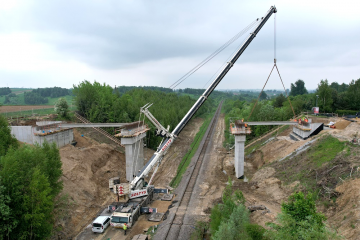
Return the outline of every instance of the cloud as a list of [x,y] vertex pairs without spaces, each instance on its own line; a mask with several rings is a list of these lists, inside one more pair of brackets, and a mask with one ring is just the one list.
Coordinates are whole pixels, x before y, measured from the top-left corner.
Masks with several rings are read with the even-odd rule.
[[[131,84],[169,86],[175,81],[255,19],[262,16],[275,1],[220,1],[210,0],[173,2],[164,0],[154,1],[114,1],[34,1],[14,1],[10,4],[0,4],[0,78],[23,86],[30,82],[33,87],[41,87],[45,84],[69,87],[83,79],[91,80],[96,79],[111,85],[127,85],[132,78]],[[360,16],[356,13],[360,3],[356,1],[349,1],[340,5],[334,1],[315,1],[305,0],[294,4],[285,0],[279,0],[275,2],[278,9],[276,30],[277,40],[276,54],[280,71],[284,72],[285,80],[294,82],[301,77],[309,88],[315,88],[320,79],[327,78],[331,81],[347,82],[358,77],[360,47],[358,43],[360,39]],[[265,78],[272,67],[274,55],[274,22],[271,18],[241,57],[218,88],[261,88]],[[179,87],[203,87],[242,41],[238,41],[221,54]],[[246,84],[242,84],[238,79],[246,79]],[[44,79],[52,79],[51,83]]]

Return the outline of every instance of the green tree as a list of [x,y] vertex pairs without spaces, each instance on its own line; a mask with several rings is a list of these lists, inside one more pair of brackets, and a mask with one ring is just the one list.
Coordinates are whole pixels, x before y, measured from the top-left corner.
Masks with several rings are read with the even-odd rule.
[[272,229],[267,231],[264,235],[270,239],[276,239],[280,240],[287,239],[325,239],[323,240],[331,239],[335,239],[340,238],[332,231],[331,231],[325,226],[324,222],[326,219],[324,215],[316,211],[315,201],[310,193],[306,196],[301,192],[298,193],[295,193],[289,197],[288,202],[282,204],[282,212],[278,215],[278,219],[279,225],[272,223],[268,224]]
[[275,108],[279,108],[283,106],[283,104],[286,100],[286,98],[283,94],[279,94],[281,95],[278,95],[275,99],[273,103],[273,105]]
[[17,140],[11,134],[11,130],[9,126],[6,118],[1,115],[0,116],[0,157],[5,155],[10,147],[17,148],[19,145]]
[[302,80],[300,79],[296,81],[295,84],[291,84],[291,88],[290,95],[293,96],[301,95],[306,94],[308,93],[307,89],[305,87],[305,82]]
[[344,83],[342,84],[341,85],[336,82],[332,82],[330,85],[331,88],[335,90],[339,93],[345,92],[348,89],[349,85]]
[[43,239],[49,236],[49,232],[51,234],[53,221],[49,221],[49,219],[53,219],[52,212],[54,204],[53,199],[53,195],[51,195],[51,188],[49,182],[43,173],[42,174],[39,168],[34,168],[31,180],[24,197],[23,207],[25,211],[24,218],[26,222],[27,229],[22,236],[26,235],[26,239]]
[[262,91],[260,95],[260,100],[264,100],[267,99],[268,95],[267,96],[266,92]]
[[65,118],[68,117],[69,110],[69,106],[65,98],[59,98],[57,102],[55,104],[54,109],[56,113],[60,115],[60,116]]
[[[195,102],[196,101],[188,96],[181,96],[169,89],[164,89],[153,88],[156,90],[145,90],[141,88],[137,88],[127,89],[123,92],[113,90],[110,86],[96,82],[92,83],[85,81],[74,87],[75,103],[79,111],[92,122],[131,122],[138,121],[140,116],[139,108],[150,102],[155,104],[150,108],[151,112],[163,126],[170,125],[171,129],[175,127]],[[157,148],[161,140],[153,134],[155,128],[150,121],[144,119],[151,129],[149,132],[149,147],[153,149]],[[197,112],[197,116],[210,112],[213,108],[213,99],[210,97]],[[143,115],[141,115],[141,120],[143,119]]]
[[[9,196],[6,192],[6,188],[2,185],[1,176],[0,178],[0,239],[4,239],[7,234],[11,232],[14,227],[12,212],[9,206],[11,200]],[[17,224],[15,221],[15,225]]]
[[315,94],[319,96],[319,100],[318,103],[321,111],[327,112],[331,112],[332,111],[331,107],[333,102],[332,95],[332,90],[329,85],[328,82],[328,80],[321,80],[321,81],[318,85],[318,87]]
[[347,97],[350,109],[355,110],[360,110],[360,77],[357,81],[353,80],[351,81],[347,90]]
[[23,146],[17,149],[10,148],[5,156],[0,159],[0,174],[1,182],[10,200],[7,204],[11,210],[11,218],[5,222],[11,226],[11,231],[5,232],[5,237],[11,239],[45,239],[51,235],[55,217],[52,213],[54,209],[55,199],[62,189],[62,182],[59,180],[62,174],[60,156],[55,144],[46,143],[42,146]]
[[241,191],[237,190],[233,192],[231,179],[229,177],[229,181],[223,192],[222,199],[222,203],[215,205],[211,211],[210,222],[210,231],[213,239],[220,240],[254,239],[259,240],[263,239],[263,235],[266,230],[255,224],[250,224],[249,216],[249,212],[245,205],[245,199]]
[[77,106],[77,108],[80,112],[82,114],[91,121],[98,122],[113,122],[114,112],[113,103],[117,95],[113,94],[113,89],[109,85],[103,84],[103,85],[95,81],[93,84],[86,80],[85,80],[78,85],[74,85],[73,93],[75,96],[75,103]]
[[249,212],[245,206],[241,204],[237,205],[236,205],[230,215],[229,219],[222,221],[219,227],[219,230],[213,235],[212,239],[217,240],[228,240],[247,239],[251,239],[246,230],[246,227],[249,222]]
[[46,97],[42,97],[40,94],[33,91],[29,92],[25,92],[24,95],[24,102],[27,104],[43,104],[48,103],[48,99]]
[[317,213],[316,208],[315,202],[312,195],[310,194],[309,193],[306,197],[302,192],[298,192],[293,194],[289,197],[288,202],[282,203],[282,212],[290,216],[297,221],[302,221],[306,220],[310,216],[312,220],[317,225],[321,227],[324,226],[323,221],[327,220],[326,219],[324,215],[320,213]]
[[4,87],[0,88],[0,96],[2,96],[10,94],[12,92],[10,88],[8,87]]

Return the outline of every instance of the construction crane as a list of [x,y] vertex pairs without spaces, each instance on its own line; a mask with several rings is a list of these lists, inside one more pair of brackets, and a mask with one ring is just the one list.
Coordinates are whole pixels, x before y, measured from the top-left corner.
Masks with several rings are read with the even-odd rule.
[[148,162],[139,173],[131,182],[130,185],[131,191],[137,191],[143,188],[144,179],[155,165],[159,166],[165,154],[176,138],[182,130],[202,105],[207,99],[212,92],[233,66],[237,60],[249,45],[273,13],[277,12],[276,6],[272,6],[267,12],[261,19],[257,19],[258,23],[255,29],[245,41],[244,43],[234,55],[221,72],[211,84],[204,92],[179,123],[172,132],[169,132],[169,127],[167,128],[163,127],[155,118],[148,109],[151,105],[147,104],[141,108],[141,112],[145,114],[152,123],[156,126],[157,130],[157,134],[164,137],[157,150]]

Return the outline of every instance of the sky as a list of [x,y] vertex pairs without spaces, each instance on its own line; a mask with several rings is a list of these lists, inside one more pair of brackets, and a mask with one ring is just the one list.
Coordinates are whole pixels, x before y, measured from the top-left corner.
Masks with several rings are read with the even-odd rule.
[[[196,1],[138,0],[79,0],[75,1],[61,0],[38,0],[34,1],[0,0],[0,87],[13,87],[40,88],[57,86],[67,88],[71,88],[84,80],[95,81],[113,86],[154,86],[169,87],[184,75],[257,18],[264,16],[272,5],[276,5],[276,53],[277,65],[286,88],[299,79],[304,80],[306,89],[316,89],[319,81],[326,78],[330,82],[347,83],[360,78],[360,13],[360,1],[304,0],[300,1],[278,0],[239,1],[201,0]],[[261,89],[265,82],[274,64],[274,16],[272,16],[216,89]],[[209,85],[236,50],[249,35],[249,31],[183,82],[176,88],[203,88]],[[274,71],[265,89],[283,89],[278,75]]]

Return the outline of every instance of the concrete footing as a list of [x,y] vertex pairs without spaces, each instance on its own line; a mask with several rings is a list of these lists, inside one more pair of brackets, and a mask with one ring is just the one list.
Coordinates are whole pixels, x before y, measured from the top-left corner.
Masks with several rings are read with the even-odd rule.
[[235,170],[235,174],[237,178],[240,178],[244,176],[244,154],[245,143],[246,139],[246,135],[235,135],[235,157],[234,162]]
[[309,124],[302,126],[297,126],[293,128],[293,134],[294,134],[304,140],[305,139],[309,138],[310,136],[318,134],[322,129],[323,131],[323,123],[309,123]]
[[143,140],[143,139],[146,135],[146,133],[143,133],[137,136],[133,137],[131,137],[121,138],[121,144],[125,146],[126,168],[126,178],[130,183],[139,171],[143,168],[144,164]]

